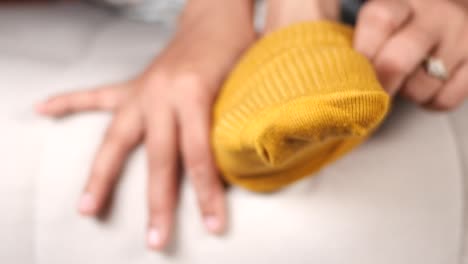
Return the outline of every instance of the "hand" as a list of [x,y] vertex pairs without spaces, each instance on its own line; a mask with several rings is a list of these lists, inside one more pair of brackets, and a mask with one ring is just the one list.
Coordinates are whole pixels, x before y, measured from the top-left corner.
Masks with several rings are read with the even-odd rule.
[[85,215],[96,215],[103,209],[127,159],[133,149],[144,141],[147,152],[149,164],[148,193],[149,212],[148,235],[148,245],[154,249],[161,249],[168,244],[174,221],[174,211],[177,204],[178,193],[177,174],[179,152],[197,195],[200,210],[207,228],[214,233],[221,233],[226,227],[226,208],[223,186],[217,171],[210,146],[210,124],[211,108],[222,81],[245,48],[249,46],[255,37],[252,20],[252,2],[248,0],[219,1],[215,0],[190,0],[187,4],[181,18],[178,30],[170,44],[146,71],[135,79],[86,91],[75,92],[54,97],[37,106],[37,110],[44,115],[59,117],[90,110],[114,111],[114,116],[94,161],[91,172],[79,205],[79,211]]
[[[385,89],[392,95],[399,93],[409,99],[419,104],[436,109],[445,110],[453,109],[463,103],[468,96],[468,66],[467,62],[468,52],[468,23],[466,10],[452,1],[440,0],[373,0],[367,2],[359,13],[355,37],[355,48],[371,60]],[[424,68],[424,61],[431,56],[439,59],[444,63],[449,75],[446,80],[435,78],[428,74]]]

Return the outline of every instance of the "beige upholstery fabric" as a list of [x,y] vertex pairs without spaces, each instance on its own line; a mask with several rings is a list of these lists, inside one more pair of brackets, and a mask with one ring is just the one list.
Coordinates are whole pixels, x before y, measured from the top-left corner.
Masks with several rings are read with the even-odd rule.
[[463,222],[462,243],[461,247],[462,251],[462,259],[461,263],[465,264],[468,263],[468,205],[466,201],[468,201],[468,103],[465,103],[460,109],[454,112],[451,116],[451,124],[454,138],[457,143],[457,149],[461,167],[462,172],[464,176],[462,180],[462,186],[464,194],[463,198],[464,204],[463,202],[464,209]]
[[76,203],[96,147],[109,119],[109,115],[92,113],[58,121],[41,120],[31,112],[33,103],[49,94],[127,78],[140,71],[165,44],[171,33],[171,26],[161,23],[148,25],[117,18],[85,6],[56,6],[35,8],[0,9],[0,168],[2,180],[0,190],[0,263],[30,264],[147,263],[228,263],[415,264],[461,264],[463,240],[464,175],[468,170],[468,138],[467,105],[452,115],[430,113],[403,102],[398,102],[388,122],[369,142],[315,177],[305,180],[275,195],[255,195],[239,189],[231,189],[229,195],[231,226],[229,233],[220,239],[206,234],[199,219],[193,192],[187,183],[183,187],[177,234],[170,251],[165,254],[147,252],[144,241],[146,219],[145,182],[146,172],[144,151],[139,150],[133,156],[119,186],[111,212],[105,219],[98,221],[80,218],[75,211]]

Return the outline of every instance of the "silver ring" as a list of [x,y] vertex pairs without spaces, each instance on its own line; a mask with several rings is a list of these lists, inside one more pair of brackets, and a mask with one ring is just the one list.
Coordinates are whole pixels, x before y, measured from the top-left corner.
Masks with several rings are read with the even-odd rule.
[[428,75],[429,75],[443,81],[448,80],[449,76],[447,69],[443,61],[440,59],[434,57],[430,57],[426,60],[425,65],[425,69]]

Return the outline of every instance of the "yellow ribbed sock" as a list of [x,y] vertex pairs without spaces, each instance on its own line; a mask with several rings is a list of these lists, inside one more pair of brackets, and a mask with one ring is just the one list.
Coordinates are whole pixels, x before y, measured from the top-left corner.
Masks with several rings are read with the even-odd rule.
[[217,163],[227,181],[254,191],[273,191],[317,171],[327,164],[335,160],[364,141],[375,128],[382,122],[389,108],[390,98],[381,87],[369,62],[362,56],[352,49],[352,29],[338,23],[326,22],[307,22],[293,25],[267,35],[261,39],[244,55],[227,80],[214,107],[214,124],[212,138]]

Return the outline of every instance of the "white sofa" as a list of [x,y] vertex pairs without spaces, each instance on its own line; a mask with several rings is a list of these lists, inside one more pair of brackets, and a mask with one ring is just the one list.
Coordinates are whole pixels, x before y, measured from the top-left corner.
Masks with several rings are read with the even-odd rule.
[[78,217],[75,206],[96,147],[109,119],[108,114],[92,113],[57,121],[41,119],[32,112],[33,103],[54,93],[127,78],[142,70],[167,41],[173,29],[169,23],[144,24],[116,17],[102,10],[83,5],[56,5],[32,7],[0,7],[0,169],[2,180],[0,186],[0,264],[83,264],[106,263],[120,264],[175,263],[233,263],[408,264],[463,264],[465,241],[465,179],[468,174],[468,103],[453,114],[432,113],[404,102],[397,102],[387,122],[370,141],[346,157],[316,175],[273,195],[258,195],[234,188],[229,191],[230,215],[230,230],[225,236],[218,238],[208,235],[200,222],[192,190],[188,184],[184,184],[175,241],[166,253],[149,252],[145,246],[146,201],[144,196],[146,171],[145,154],[140,150],[133,156],[119,186],[111,211],[105,219],[94,220]]

